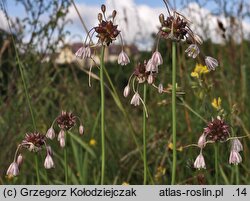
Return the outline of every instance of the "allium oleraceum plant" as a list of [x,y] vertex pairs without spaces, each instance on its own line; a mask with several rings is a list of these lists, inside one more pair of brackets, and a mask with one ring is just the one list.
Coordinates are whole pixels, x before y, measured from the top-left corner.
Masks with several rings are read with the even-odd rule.
[[[240,141],[237,137],[231,137],[230,133],[230,129],[229,125],[225,122],[226,121],[219,116],[214,119],[208,123],[199,139],[197,144],[200,149],[200,153],[197,159],[201,157],[199,156],[202,155],[202,152],[206,145],[206,144],[213,143],[223,143],[227,141],[231,141],[231,146],[229,160],[229,164],[233,164],[236,165],[242,162],[242,159],[239,153],[241,151],[243,151],[243,147]],[[206,168],[206,166],[201,166],[200,163],[196,162],[194,164],[194,168],[200,169],[202,168]],[[201,162],[204,163],[205,165],[205,162]]]
[[[106,6],[101,4],[101,13],[98,13],[97,18],[98,18],[99,24],[88,31],[85,41],[83,45],[75,54],[77,58],[84,59],[91,59],[96,65],[97,63],[93,58],[91,54],[91,48],[94,49],[101,46],[100,65],[99,69],[100,73],[99,78],[100,76],[101,106],[101,127],[102,149],[102,154],[101,177],[101,184],[104,184],[105,168],[105,125],[104,118],[105,114],[104,87],[104,71],[108,75],[105,68],[104,63],[104,59],[105,47],[111,45],[111,43],[117,39],[117,37],[120,37],[122,45],[122,49],[120,54],[118,56],[118,64],[124,66],[131,62],[128,56],[125,52],[123,46],[124,46],[122,37],[121,32],[118,28],[118,26],[115,22],[116,14],[117,16],[117,11],[114,9],[110,17],[106,15]],[[93,44],[93,37],[95,33],[98,40],[96,44]],[[90,71],[91,71],[92,66],[90,66]]]
[[[82,135],[84,134],[84,128],[82,122],[79,117],[75,115],[71,112],[62,111],[60,115],[56,118],[54,120],[51,126],[48,130],[46,134],[46,137],[52,140],[56,137],[55,131],[54,128],[54,123],[55,125],[56,123],[60,130],[57,136],[57,140],[58,140],[61,147],[64,148],[64,156],[65,180],[65,184],[68,184],[68,168],[67,149],[67,139],[68,131],[69,131],[74,127],[77,125],[77,120],[79,124],[79,134]],[[47,159],[47,163],[45,164],[49,164],[50,160],[49,156]]]
[[[143,103],[145,113],[147,111],[145,105],[145,100],[141,98],[138,89],[139,84],[144,83],[144,87],[146,82],[151,85],[157,88],[159,93],[166,92],[166,91],[161,83],[158,86],[154,84],[156,76],[159,70],[159,66],[163,64],[163,60],[161,54],[158,49],[160,38],[172,41],[172,127],[173,149],[173,155],[172,178],[171,183],[175,185],[176,169],[176,163],[177,159],[176,154],[176,84],[176,43],[183,44],[185,43],[189,45],[186,50],[187,56],[195,59],[199,56],[203,61],[206,65],[208,71],[215,70],[218,65],[218,61],[210,56],[203,56],[199,47],[203,42],[200,36],[195,33],[190,27],[190,21],[183,15],[173,10],[171,11],[169,6],[166,0],[164,0],[168,13],[168,17],[165,18],[164,14],[159,14],[159,20],[161,25],[157,34],[157,39],[156,48],[152,55],[150,59],[142,64],[140,63],[136,66],[135,70],[130,77],[128,81],[128,85],[124,88],[124,96],[127,97],[130,91],[130,87],[131,81],[134,94],[130,103],[135,106],[139,106],[141,101],[142,105]],[[203,162],[202,154],[197,162]],[[205,166],[202,163],[201,167]],[[135,82],[138,84],[135,86]]]
[[[239,139],[247,136],[236,137],[231,126],[226,122],[225,117],[227,115],[222,107],[222,99],[220,97],[212,99],[211,106],[216,110],[218,115],[216,118],[212,118],[212,120],[208,122],[197,142],[198,143],[193,146],[197,146],[200,150],[200,152],[195,161],[193,165],[198,170],[202,169],[206,169],[205,159],[203,155],[204,150],[207,144],[214,144],[214,158],[215,184],[219,184],[219,144],[227,142],[230,142],[230,152],[228,161],[230,165],[231,164],[236,165],[236,175],[238,175],[237,165],[242,162],[242,158],[239,152],[243,151],[243,146]],[[234,111],[233,109],[231,114],[232,116]],[[194,145],[189,145],[192,146]]]
[[32,133],[27,133],[22,141],[18,146],[15,153],[13,162],[10,165],[6,173],[6,175],[10,178],[19,175],[20,168],[23,162],[23,158],[22,153],[25,149],[31,152],[41,152],[44,148],[46,151],[46,157],[44,162],[44,166],[46,169],[50,169],[54,167],[54,163],[52,157],[53,156],[51,148],[46,142],[46,136],[38,132],[34,132]]

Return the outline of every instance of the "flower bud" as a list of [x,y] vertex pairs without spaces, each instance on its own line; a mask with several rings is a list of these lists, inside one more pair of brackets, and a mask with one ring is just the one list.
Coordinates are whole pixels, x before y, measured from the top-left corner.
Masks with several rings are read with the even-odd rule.
[[129,95],[130,91],[130,88],[128,84],[124,89],[123,95],[125,96],[123,97],[127,97]]
[[198,145],[200,148],[204,148],[206,144],[206,137],[204,133],[200,136],[200,137],[198,141]]
[[106,7],[103,3],[101,6],[101,9],[104,14],[106,10]]
[[100,13],[98,13],[98,19],[101,24],[102,21],[102,14]]
[[17,158],[17,164],[19,168],[23,162],[23,158],[21,154],[19,154]]
[[79,126],[79,134],[82,135],[84,134],[84,128],[82,124]]
[[113,10],[112,15],[113,20],[116,16],[117,12],[116,10],[115,10]]
[[162,25],[164,22],[164,15],[161,13],[159,16],[159,20]]
[[163,85],[161,84],[159,84],[158,88],[158,92],[161,93],[163,93]]
[[154,80],[154,78],[152,74],[150,74],[147,79],[148,84],[152,84]]

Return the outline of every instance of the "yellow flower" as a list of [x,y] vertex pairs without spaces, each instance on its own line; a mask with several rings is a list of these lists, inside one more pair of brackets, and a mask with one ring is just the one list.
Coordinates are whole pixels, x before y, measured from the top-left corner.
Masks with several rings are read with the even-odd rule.
[[122,185],[129,185],[129,183],[125,182],[123,182]]
[[92,138],[93,139],[90,139],[89,143],[91,146],[95,146],[97,144],[96,140]]
[[[168,145],[168,149],[173,150],[173,143],[169,143]],[[183,147],[181,146],[182,147],[178,147],[177,150],[178,151],[182,152],[183,151]]]
[[169,143],[168,145],[168,149],[173,150],[173,143]]
[[208,68],[207,67],[200,64],[196,64],[194,71],[191,73],[191,77],[195,77],[198,78],[203,74],[205,74],[209,72]]
[[211,104],[214,108],[218,110],[221,109],[221,103],[222,101],[220,97],[216,98],[218,99],[214,98]]

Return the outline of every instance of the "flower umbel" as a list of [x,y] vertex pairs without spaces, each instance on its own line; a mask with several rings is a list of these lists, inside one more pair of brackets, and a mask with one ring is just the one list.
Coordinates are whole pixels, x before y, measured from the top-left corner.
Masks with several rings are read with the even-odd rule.
[[65,136],[67,132],[77,125],[77,120],[79,123],[79,128],[78,130],[80,135],[83,135],[84,131],[84,128],[82,123],[79,117],[74,115],[72,112],[70,112],[62,111],[60,115],[54,120],[51,126],[48,130],[46,136],[47,138],[52,139],[54,138],[55,134],[54,128],[54,124],[56,123],[60,129],[57,139],[59,142],[61,147],[65,147]]
[[[22,150],[25,149],[29,150],[31,152],[38,152],[42,151],[45,146],[47,151],[47,156],[44,162],[44,164],[45,168],[49,169],[52,165],[51,161],[53,162],[52,156],[52,151],[50,147],[48,146],[47,145],[46,141],[47,139],[45,135],[38,132],[33,132],[31,133],[27,133],[22,141],[18,146],[15,153],[13,162],[12,162],[7,171],[7,176],[10,177],[17,176],[19,173],[20,166],[22,165],[23,161],[23,157],[21,153]],[[54,163],[53,163],[53,167],[54,167]]]
[[220,142],[226,141],[229,136],[229,127],[224,120],[219,117],[217,117],[217,118],[208,123],[206,128],[204,128],[204,133],[208,141],[215,141],[213,142],[222,141]]

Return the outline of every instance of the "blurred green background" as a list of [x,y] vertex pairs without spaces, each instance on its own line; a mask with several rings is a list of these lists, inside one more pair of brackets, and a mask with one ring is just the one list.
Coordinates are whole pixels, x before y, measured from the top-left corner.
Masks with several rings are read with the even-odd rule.
[[[61,110],[71,111],[82,119],[85,130],[84,136],[79,136],[77,127],[72,130],[68,141],[69,169],[69,184],[100,184],[101,156],[100,113],[99,81],[93,77],[91,81],[92,87],[88,87],[88,67],[71,58],[75,50],[72,44],[58,46],[65,39],[69,30],[64,29],[63,23],[71,2],[57,3],[52,1],[50,10],[54,17],[42,24],[31,14],[38,8],[27,10],[31,15],[23,21],[16,21],[13,26],[15,43],[25,72],[25,77],[38,131],[45,133],[55,118],[60,114]],[[184,52],[187,47],[178,43],[177,80],[180,92],[185,92],[178,98],[177,113],[177,143],[178,149],[177,184],[214,184],[214,163],[213,146],[209,145],[205,148],[204,153],[207,169],[198,171],[193,168],[193,163],[200,150],[194,147],[182,149],[183,146],[196,143],[206,124],[186,107],[184,107],[180,99],[184,100],[194,110],[208,121],[217,116],[218,112],[210,105],[214,98],[221,98],[226,120],[235,135],[240,136],[249,135],[250,123],[249,119],[250,115],[249,91],[250,81],[250,44],[248,39],[241,38],[240,42],[236,42],[233,35],[225,37],[223,44],[214,44],[208,38],[201,47],[203,52],[218,59],[220,65],[218,69],[205,75],[199,80],[190,76],[196,64],[203,61],[188,59]],[[105,178],[107,184],[143,184],[143,163],[140,153],[142,149],[142,106],[136,107],[130,105],[131,96],[123,98],[123,90],[127,83],[128,79],[137,63],[151,57],[151,51],[132,50],[132,46],[128,46],[131,62],[128,66],[123,67],[114,62],[109,61],[109,57],[119,54],[120,48],[117,44],[109,52],[105,65],[119,98],[115,97],[109,82],[105,77],[106,86],[105,103],[106,112],[105,117],[107,162]],[[27,132],[33,132],[32,121],[29,111],[10,33],[1,29],[0,34],[0,178],[0,184],[36,184],[35,162],[34,153],[23,150],[24,162],[20,170],[20,175],[13,179],[6,178],[5,173],[14,156],[17,145],[21,142]],[[172,154],[171,145],[171,94],[159,94],[155,88],[148,87],[147,107],[149,114],[147,121],[148,148],[147,146],[148,165],[150,174],[149,184],[170,184]],[[64,179],[63,151],[56,139],[48,142],[52,147],[54,154],[55,169],[45,171],[43,164],[45,157],[45,152],[38,153],[41,180],[41,184],[63,184]],[[219,143],[219,184],[236,184],[236,167],[228,164],[228,160],[230,152],[230,142]],[[159,50],[164,58],[164,63],[160,68],[156,83],[162,83],[166,89],[171,81],[171,45],[170,41],[161,40]],[[249,137],[242,139],[244,150],[242,154],[243,162],[238,165],[240,176],[239,180],[240,184],[250,184]],[[227,29],[241,29],[240,18],[243,14],[244,9],[237,14],[231,13],[232,22]],[[36,26],[29,42],[23,42],[25,26]],[[137,146],[132,136],[133,132],[140,146]],[[98,77],[98,69],[94,67],[92,71]],[[44,12],[46,12],[46,1],[40,1],[44,6]],[[20,5],[24,6],[26,1],[19,1]],[[217,29],[222,29],[219,21]],[[54,31],[56,36],[52,38]]]

